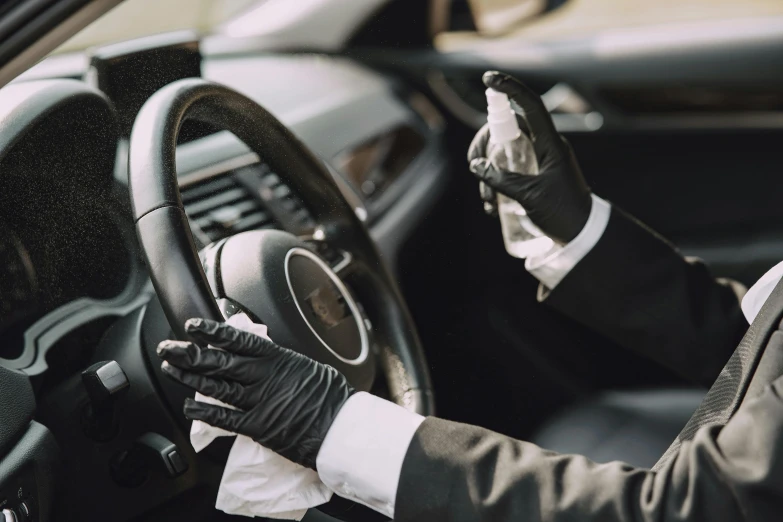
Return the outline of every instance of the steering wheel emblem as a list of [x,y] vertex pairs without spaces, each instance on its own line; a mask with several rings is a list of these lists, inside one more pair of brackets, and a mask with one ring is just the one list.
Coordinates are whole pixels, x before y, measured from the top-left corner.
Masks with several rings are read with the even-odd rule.
[[324,347],[342,362],[352,365],[360,365],[366,360],[369,353],[369,336],[358,306],[343,283],[325,262],[317,255],[305,248],[295,247],[288,251],[285,258],[285,271],[287,284],[299,312],[311,331]]
[[320,322],[329,328],[337,326],[346,316],[346,309],[345,300],[334,285],[327,284],[317,288],[309,295],[305,299],[314,314]]

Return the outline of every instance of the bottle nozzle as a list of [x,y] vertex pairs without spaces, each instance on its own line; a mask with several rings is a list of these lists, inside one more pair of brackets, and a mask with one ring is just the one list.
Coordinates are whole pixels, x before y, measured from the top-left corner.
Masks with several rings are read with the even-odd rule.
[[506,94],[491,89],[487,89],[486,94],[488,110],[488,119],[491,140],[497,143],[507,143],[515,140],[520,136],[521,132],[517,121],[515,112],[512,109],[508,98]]

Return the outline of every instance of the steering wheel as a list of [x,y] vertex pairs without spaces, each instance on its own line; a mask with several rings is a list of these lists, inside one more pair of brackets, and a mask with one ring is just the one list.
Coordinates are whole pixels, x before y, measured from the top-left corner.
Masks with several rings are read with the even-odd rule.
[[[358,390],[371,389],[379,362],[393,402],[427,416],[435,410],[426,361],[413,322],[400,293],[362,222],[345,200],[325,166],[283,124],[254,101],[229,88],[200,79],[183,79],[162,88],[145,103],[135,122],[129,144],[129,176],[131,201],[137,234],[153,285],[175,336],[185,339],[184,322],[195,316],[224,321],[231,310],[246,312],[251,319],[265,323],[273,341],[339,369]],[[311,244],[287,232],[273,230],[245,231],[197,252],[180,195],[175,160],[177,139],[182,123],[189,118],[232,132],[260,157],[298,195],[319,225],[314,236],[332,248],[346,253],[350,262],[336,273]],[[185,390],[169,383],[161,387],[174,410],[180,411]]]

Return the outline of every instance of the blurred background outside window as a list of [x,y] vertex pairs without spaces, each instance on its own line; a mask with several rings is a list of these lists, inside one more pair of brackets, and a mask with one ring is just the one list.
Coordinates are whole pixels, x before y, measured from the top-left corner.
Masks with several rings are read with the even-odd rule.
[[[696,26],[705,22],[731,22],[744,19],[783,15],[783,1],[778,0],[431,0],[431,31],[435,48],[444,52],[464,50],[494,41],[510,42],[516,39],[526,43],[593,36],[604,31],[649,27],[665,33],[674,26],[678,31],[689,24]],[[422,2],[427,0],[127,0],[61,46],[58,52],[80,50],[94,45],[125,40],[141,36],[192,28],[204,34],[218,32],[227,33],[231,36],[253,36],[254,31],[264,34],[308,11],[323,9],[324,4],[345,4],[346,8],[377,9],[390,2]],[[231,34],[231,23],[245,17],[251,22],[243,25],[234,23],[242,34]]]

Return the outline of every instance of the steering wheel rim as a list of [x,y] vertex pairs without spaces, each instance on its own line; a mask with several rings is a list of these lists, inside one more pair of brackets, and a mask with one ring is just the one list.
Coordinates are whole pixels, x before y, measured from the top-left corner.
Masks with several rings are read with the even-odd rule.
[[[351,253],[354,290],[371,317],[381,368],[385,375],[392,398],[398,404],[424,415],[434,414],[434,402],[426,361],[414,324],[396,284],[390,275],[366,229],[344,198],[323,164],[278,120],[254,101],[227,87],[200,79],[186,79],[172,83],[155,93],[140,110],[131,134],[129,150],[129,181],[132,210],[141,249],[153,283],[169,323],[177,338],[186,338],[183,325],[189,317],[202,317],[222,321],[224,317],[216,301],[199,258],[180,196],[175,157],[179,129],[185,120],[194,119],[232,132],[267,163],[302,200],[323,232],[323,240],[332,246]],[[168,399],[181,405],[182,393]]]

